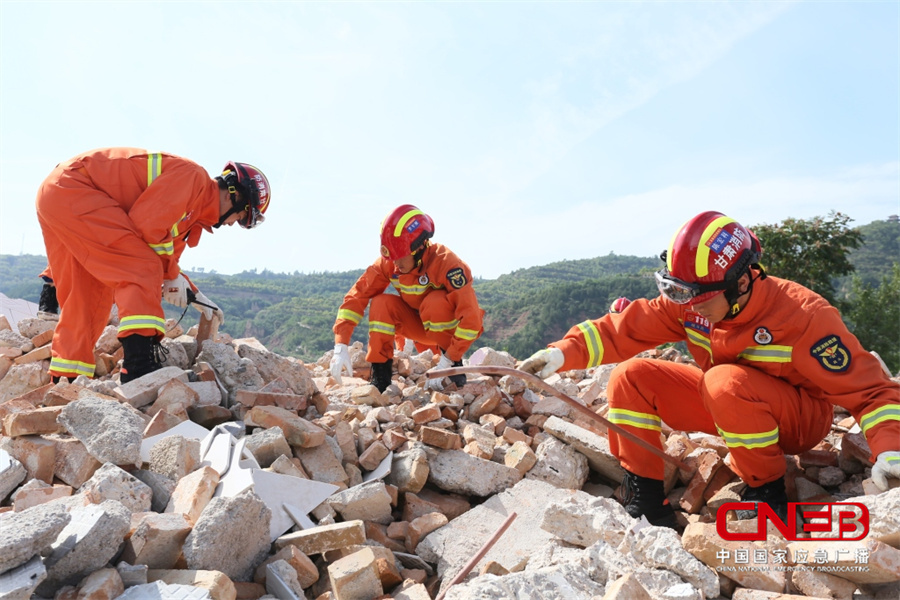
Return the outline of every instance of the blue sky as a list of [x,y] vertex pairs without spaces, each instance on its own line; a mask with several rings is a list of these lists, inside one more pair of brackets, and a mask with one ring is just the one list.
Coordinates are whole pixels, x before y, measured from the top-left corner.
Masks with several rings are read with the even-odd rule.
[[255,230],[222,229],[185,252],[181,266],[231,273],[253,268],[284,272],[341,271],[366,267],[378,256],[380,221],[397,205],[411,202],[436,219],[436,240],[452,247],[482,278],[559,260],[616,254],[657,255],[680,224],[701,210],[719,210],[749,225],[844,212],[859,225],[900,213],[900,2],[416,2],[0,2],[0,254],[45,253],[33,206],[36,189],[55,164],[85,150],[103,146],[134,146],[175,153],[195,160],[215,176],[229,159],[250,162],[266,172],[274,191],[266,223]]

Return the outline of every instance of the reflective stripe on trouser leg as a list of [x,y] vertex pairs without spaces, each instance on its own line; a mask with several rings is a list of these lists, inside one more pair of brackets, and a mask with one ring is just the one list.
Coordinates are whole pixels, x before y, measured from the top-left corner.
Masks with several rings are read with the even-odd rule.
[[[661,426],[663,422],[676,430],[716,432],[712,417],[704,410],[698,387],[702,372],[695,367],[666,361],[643,359],[630,359],[618,365],[612,372],[607,389],[610,410],[607,418],[652,445],[662,449]],[[663,460],[639,445],[610,430],[609,435],[611,452],[618,458],[625,469],[640,476],[663,480],[665,467]]]
[[755,368],[742,365],[718,365],[705,373],[699,389],[708,411],[712,414],[719,432],[730,449],[733,469],[745,482],[754,487],[776,480],[786,473],[784,454],[799,454],[810,449],[823,439],[830,429],[833,410],[830,404],[822,400],[813,399],[785,381],[769,375]]
[[393,357],[395,335],[401,335],[406,338],[431,345],[436,343],[424,329],[418,312],[404,302],[398,295],[390,294],[381,294],[372,298],[369,309],[369,345],[366,358],[369,362],[385,362]]
[[[443,290],[434,290],[429,292],[423,300],[419,309],[419,316],[424,327],[427,331],[428,340],[423,340],[427,343],[434,344],[445,350],[449,349],[455,335],[457,335],[459,321],[456,318],[453,307],[448,300],[447,292]],[[475,337],[481,333],[475,332]]]

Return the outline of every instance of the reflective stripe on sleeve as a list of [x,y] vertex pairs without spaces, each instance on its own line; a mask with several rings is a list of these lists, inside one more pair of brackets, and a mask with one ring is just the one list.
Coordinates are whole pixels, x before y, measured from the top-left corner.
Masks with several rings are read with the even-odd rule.
[[589,360],[586,368],[594,367],[601,364],[604,352],[600,334],[595,324],[592,321],[588,320],[576,325],[584,337],[589,356]]
[[900,405],[896,404],[889,404],[873,410],[862,415],[859,422],[861,428],[864,434],[873,427],[888,420],[900,421]]
[[479,332],[474,330],[470,330],[458,327],[457,328],[454,334],[458,338],[469,341],[477,339]]

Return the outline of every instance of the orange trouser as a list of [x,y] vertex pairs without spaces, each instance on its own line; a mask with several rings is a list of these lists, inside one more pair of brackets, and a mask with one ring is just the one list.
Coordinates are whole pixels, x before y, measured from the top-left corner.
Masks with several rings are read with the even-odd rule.
[[[635,358],[621,363],[612,372],[607,390],[610,408],[607,418],[661,449],[660,419],[673,429],[722,435],[730,449],[733,469],[749,485],[758,486],[783,476],[786,469],[784,455],[801,453],[812,448],[826,436],[832,424],[832,406],[825,401],[811,398],[802,390],[751,367],[733,364],[715,366],[705,373],[693,366],[665,361]],[[664,472],[663,460],[623,437],[610,430],[610,448],[624,468],[639,476],[662,479]]]
[[120,323],[119,337],[134,334],[161,336],[164,332],[164,315],[161,304],[162,264],[153,250],[141,238],[127,214],[113,198],[90,186],[90,181],[78,171],[54,171],[42,185],[36,202],[38,219],[42,229],[49,265],[56,288],[61,314],[52,342],[51,376],[71,377],[81,374],[93,376],[95,366],[93,348],[108,321],[113,302],[118,305]]
[[372,298],[369,310],[369,344],[366,358],[369,362],[380,363],[392,359],[395,336],[414,340],[419,351],[431,349],[435,352],[448,348],[456,328],[456,320],[453,307],[447,300],[447,293],[441,290],[430,291],[423,300],[418,312],[407,304],[396,294],[381,294]]

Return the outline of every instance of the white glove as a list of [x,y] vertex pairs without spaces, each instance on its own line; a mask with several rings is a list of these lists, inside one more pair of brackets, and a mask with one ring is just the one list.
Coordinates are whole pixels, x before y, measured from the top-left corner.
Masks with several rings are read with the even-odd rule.
[[412,340],[407,338],[404,345],[403,351],[410,355],[414,353],[416,350],[415,342]]
[[[430,390],[441,391],[443,388],[442,382],[444,377],[439,377],[432,379],[427,379],[425,387]],[[447,356],[442,354],[438,364],[434,368],[438,370],[453,367],[453,362]]]
[[560,349],[553,347],[549,347],[536,352],[522,363],[519,369],[528,373],[535,374],[544,379],[556,372],[563,364],[565,360],[564,354]]
[[879,489],[883,491],[887,491],[889,486],[887,480],[888,477],[900,479],[900,451],[886,451],[879,454],[871,472],[872,480]]
[[163,300],[175,306],[182,308],[186,307],[188,304],[187,290],[191,289],[190,284],[183,274],[179,274],[175,279],[168,280],[164,280],[163,284],[162,293]]
[[335,344],[333,356],[330,362],[330,371],[332,376],[340,386],[342,383],[342,376],[345,371],[347,376],[352,377],[353,373],[349,350],[347,344]]
[[[219,327],[224,323],[224,312],[213,302],[201,292],[197,291],[195,294],[195,302],[191,305],[198,310],[209,320],[216,319],[219,321]],[[203,306],[197,303],[202,303],[209,306]]]

